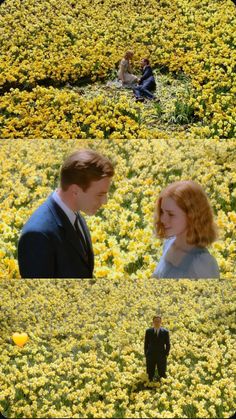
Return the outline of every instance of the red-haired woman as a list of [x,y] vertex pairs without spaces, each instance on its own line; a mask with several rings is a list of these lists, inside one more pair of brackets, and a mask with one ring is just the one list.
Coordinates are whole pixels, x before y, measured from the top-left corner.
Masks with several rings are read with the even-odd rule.
[[131,60],[132,60],[134,54],[133,51],[129,50],[124,54],[124,56],[119,65],[118,75],[118,79],[122,82],[123,86],[128,86],[138,82],[138,77],[132,74],[131,64]]
[[216,226],[213,219],[213,212],[206,194],[200,185],[193,181],[189,180],[187,181],[178,181],[171,184],[161,192],[156,204],[155,215],[155,231],[157,236],[166,239],[163,250],[163,254],[153,274],[153,277],[160,278],[219,278],[219,269],[216,261],[206,248],[217,239],[217,233]]

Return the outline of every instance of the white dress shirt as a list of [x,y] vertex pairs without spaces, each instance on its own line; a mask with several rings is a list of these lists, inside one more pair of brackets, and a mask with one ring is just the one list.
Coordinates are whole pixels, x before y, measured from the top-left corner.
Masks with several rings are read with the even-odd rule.
[[[52,197],[54,200],[60,207],[66,215],[71,223],[74,229],[75,229],[76,213],[73,211],[63,202],[58,193],[58,190],[56,190],[55,192],[54,190]],[[77,222],[80,230],[84,238],[85,239],[83,230],[78,219],[77,218]]]

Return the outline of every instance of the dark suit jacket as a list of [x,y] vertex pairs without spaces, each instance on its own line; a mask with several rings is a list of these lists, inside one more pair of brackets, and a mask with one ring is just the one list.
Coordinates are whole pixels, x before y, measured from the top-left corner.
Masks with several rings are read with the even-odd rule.
[[94,258],[89,230],[83,217],[81,217],[86,236],[88,250],[86,255],[82,244],[79,237],[67,216],[54,200],[51,195],[32,215],[23,228],[21,236],[18,245],[18,258],[20,273],[23,278],[92,278],[94,266]]
[[144,346],[144,350],[145,356],[158,356],[158,355],[162,356],[164,355],[168,356],[170,350],[170,346],[169,331],[166,329],[162,327],[160,328],[158,336],[154,333],[154,329],[153,327],[146,330]]
[[155,77],[154,79],[153,71],[150,65],[147,65],[143,71],[143,74],[141,78],[140,79],[139,85],[144,86],[149,90],[155,90],[156,86]]

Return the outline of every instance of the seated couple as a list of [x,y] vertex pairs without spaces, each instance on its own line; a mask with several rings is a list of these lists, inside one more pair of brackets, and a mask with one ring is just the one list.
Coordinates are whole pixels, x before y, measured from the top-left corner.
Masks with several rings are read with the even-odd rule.
[[[92,243],[89,230],[81,211],[88,215],[95,215],[101,206],[107,202],[107,196],[114,173],[113,163],[107,158],[90,149],[83,149],[74,152],[64,160],[60,173],[60,185],[32,215],[23,227],[18,245],[18,260],[21,277],[26,278],[93,278],[94,256]],[[157,201],[155,213],[155,229],[158,236],[165,239],[163,253],[152,277],[159,278],[219,278],[219,271],[216,260],[211,256],[207,248],[216,238],[216,229],[213,219],[213,213],[207,196],[200,185],[191,180],[183,180],[171,184],[162,191]]]
[[136,76],[132,74],[132,70],[130,62],[133,56],[133,51],[127,51],[124,56],[120,63],[118,73],[118,78],[122,83],[123,87],[128,87],[133,89],[136,99],[136,101],[144,101],[145,98],[150,99],[150,100],[155,99],[153,92],[156,88],[156,84],[152,69],[149,61],[146,57],[141,60],[142,76],[140,79]]

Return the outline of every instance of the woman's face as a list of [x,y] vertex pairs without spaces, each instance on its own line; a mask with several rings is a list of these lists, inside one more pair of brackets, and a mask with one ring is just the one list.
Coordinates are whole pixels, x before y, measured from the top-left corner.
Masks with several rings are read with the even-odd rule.
[[177,236],[181,235],[185,236],[187,228],[187,217],[185,212],[176,204],[175,200],[170,197],[166,197],[162,199],[161,206],[161,213],[160,220],[164,227],[165,235],[166,237]]

